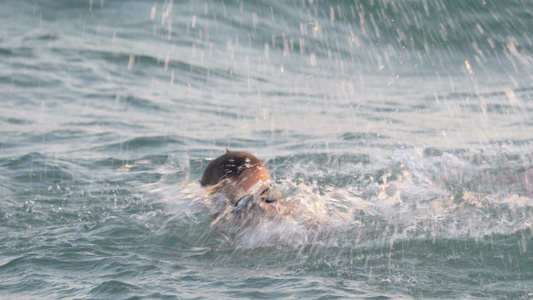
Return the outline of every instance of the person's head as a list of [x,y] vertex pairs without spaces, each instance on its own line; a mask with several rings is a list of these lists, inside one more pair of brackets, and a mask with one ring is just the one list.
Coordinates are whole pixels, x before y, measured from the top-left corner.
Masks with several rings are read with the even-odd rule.
[[271,179],[269,172],[259,159],[249,153],[243,152],[233,152],[228,150],[225,154],[212,161],[207,167],[204,173],[201,181],[201,185],[207,187],[212,187],[217,192],[222,193],[232,201],[237,201],[243,197],[259,193],[263,193],[267,187],[266,182]]

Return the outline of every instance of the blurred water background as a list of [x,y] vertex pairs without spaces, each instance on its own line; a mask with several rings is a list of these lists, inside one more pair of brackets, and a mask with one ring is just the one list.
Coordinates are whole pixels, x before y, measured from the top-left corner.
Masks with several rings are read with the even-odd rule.
[[[533,36],[533,2],[526,0],[495,1],[389,0],[339,1],[280,1],[4,0],[0,5],[0,298],[155,299],[250,298],[330,299],[341,298],[364,299],[476,298],[533,299]],[[251,152],[265,161],[275,181],[297,200],[322,207],[320,215],[302,216],[317,222],[313,227],[290,217],[282,222],[259,221],[254,227],[227,228],[215,226],[200,204],[206,193],[198,182],[206,165],[227,149]]]

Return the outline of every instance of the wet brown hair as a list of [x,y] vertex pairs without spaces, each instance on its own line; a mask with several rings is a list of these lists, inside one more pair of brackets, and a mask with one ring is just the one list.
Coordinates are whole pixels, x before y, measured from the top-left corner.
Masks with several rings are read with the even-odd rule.
[[267,181],[271,179],[269,172],[259,159],[253,155],[246,152],[235,152],[227,150],[225,154],[212,161],[207,167],[203,175],[201,182],[201,186],[216,186],[215,189],[217,192],[221,192],[232,198],[238,198],[253,192],[255,187],[259,184]]

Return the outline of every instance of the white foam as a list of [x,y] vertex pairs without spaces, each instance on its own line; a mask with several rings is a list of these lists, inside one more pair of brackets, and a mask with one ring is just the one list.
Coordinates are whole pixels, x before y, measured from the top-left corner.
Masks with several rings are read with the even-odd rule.
[[[492,182],[499,182],[497,175],[483,176],[485,165],[475,165],[461,157],[448,153],[426,157],[422,148],[396,151],[390,159],[377,164],[361,165],[348,165],[342,169],[323,168],[314,163],[297,162],[285,172],[287,179],[275,182],[283,195],[274,203],[256,203],[260,209],[244,214],[236,212],[234,206],[222,196],[211,194],[197,182],[189,182],[186,175],[177,184],[163,178],[160,182],[144,187],[159,201],[166,203],[171,213],[177,216],[198,215],[211,222],[211,229],[223,236],[225,241],[241,247],[257,247],[283,245],[301,245],[317,242],[318,237],[327,239],[325,243],[349,243],[355,245],[367,242],[388,244],[392,241],[426,238],[472,238],[476,239],[495,234],[508,234],[531,228],[533,221],[533,200],[531,196],[503,189],[499,191]],[[335,184],[335,178],[344,176],[354,171],[370,174],[366,181],[348,182],[345,186],[337,187],[327,184],[318,184],[316,179],[326,178]],[[301,178],[303,169],[311,172],[307,177]],[[298,177],[297,183],[290,180]]]

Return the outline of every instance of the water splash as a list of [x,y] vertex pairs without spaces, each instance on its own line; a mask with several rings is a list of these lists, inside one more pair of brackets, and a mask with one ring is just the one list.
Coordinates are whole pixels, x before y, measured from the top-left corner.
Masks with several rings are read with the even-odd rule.
[[[390,159],[377,164],[353,165],[346,164],[346,168],[337,169],[325,168],[326,174],[315,166],[317,162],[295,162],[285,169],[286,178],[274,182],[283,195],[273,204],[259,204],[259,209],[246,213],[239,211],[222,196],[211,194],[196,182],[189,182],[189,176],[177,183],[170,183],[165,179],[145,187],[158,201],[165,202],[174,218],[198,217],[206,233],[205,237],[218,236],[219,241],[237,248],[249,248],[279,246],[302,247],[344,245],[355,247],[373,247],[393,244],[397,242],[424,239],[434,240],[453,239],[479,239],[496,234],[509,234],[530,229],[533,222],[533,200],[528,191],[527,180],[531,175],[521,173],[510,176],[494,174],[486,175],[488,166],[479,162],[480,158],[474,153],[458,153],[440,152],[425,148],[397,150]],[[369,175],[351,174],[355,181],[346,181],[345,186],[336,186],[321,179],[324,175],[332,180],[354,170]],[[511,190],[499,189],[512,181],[516,186]],[[302,170],[315,170],[306,176],[302,177]],[[313,159],[323,159],[319,155]]]

